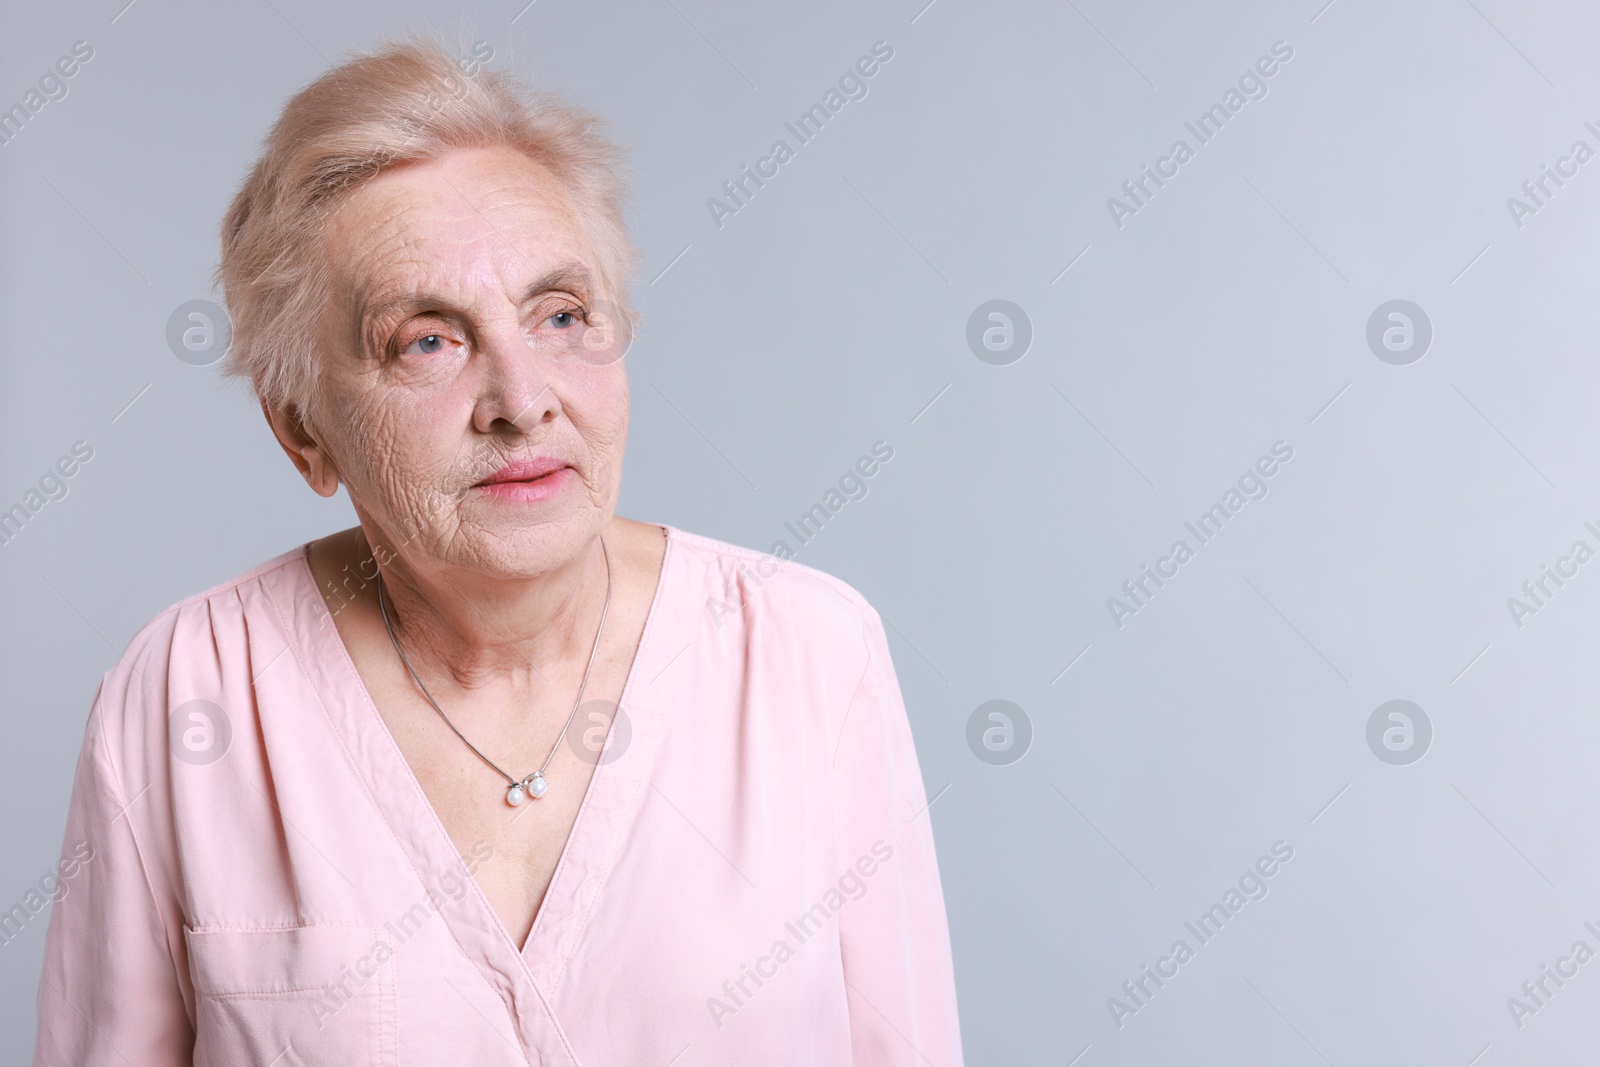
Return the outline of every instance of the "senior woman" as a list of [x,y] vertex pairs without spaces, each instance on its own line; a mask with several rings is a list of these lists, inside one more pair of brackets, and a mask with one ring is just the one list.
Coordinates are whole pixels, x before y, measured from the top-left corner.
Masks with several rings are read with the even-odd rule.
[[626,286],[634,255],[623,226],[617,154],[593,120],[487,71],[469,76],[437,46],[411,41],[355,58],[291,99],[225,220],[220,274],[236,329],[228,370],[248,376],[283,451],[319,495],[346,488],[360,525],[296,548],[164,611],[140,631],[95,696],[71,800],[64,852],[77,858],[71,892],[52,913],[41,993],[36,1065],[246,1065],[956,1065],[961,1059],[948,935],[923,784],[880,617],[851,586],[809,568],[675,529],[614,516],[628,415]]

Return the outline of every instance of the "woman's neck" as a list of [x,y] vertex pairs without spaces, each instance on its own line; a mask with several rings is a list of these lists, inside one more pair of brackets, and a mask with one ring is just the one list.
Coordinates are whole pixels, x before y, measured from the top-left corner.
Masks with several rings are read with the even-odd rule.
[[563,664],[589,660],[607,595],[607,565],[598,536],[556,566],[535,576],[510,578],[485,574],[481,569],[441,564],[414,551],[384,549],[381,534],[371,538],[380,546],[375,550],[363,526],[333,537],[329,561],[347,589],[356,577],[362,595],[341,602],[340,611],[359,611],[382,627],[377,590],[380,580],[389,622],[411,666],[427,681],[448,678],[467,691],[506,681],[529,684]]

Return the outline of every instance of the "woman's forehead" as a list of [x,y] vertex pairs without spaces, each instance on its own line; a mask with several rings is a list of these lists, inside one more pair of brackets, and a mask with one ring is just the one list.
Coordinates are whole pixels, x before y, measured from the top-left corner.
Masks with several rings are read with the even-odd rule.
[[585,264],[589,259],[584,233],[562,185],[546,168],[510,150],[474,150],[400,168],[376,177],[351,194],[326,228],[331,264],[351,288],[377,300],[387,293],[498,283],[519,289],[559,264]]

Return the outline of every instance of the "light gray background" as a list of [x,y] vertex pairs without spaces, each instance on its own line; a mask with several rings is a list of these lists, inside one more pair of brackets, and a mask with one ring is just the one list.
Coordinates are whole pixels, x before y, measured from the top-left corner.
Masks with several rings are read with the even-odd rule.
[[[0,908],[9,908],[56,859],[74,762],[94,686],[136,628],[167,604],[353,519],[345,500],[319,501],[290,469],[244,390],[174,358],[163,338],[170,311],[209,292],[217,222],[283,100],[346,51],[418,25],[492,45],[496,58],[608,115],[640,174],[633,220],[646,256],[637,293],[646,327],[629,357],[635,409],[621,511],[765,550],[880,437],[895,457],[798,557],[862,589],[885,617],[930,796],[952,930],[967,1058],[972,1064],[1549,1064],[1591,1054],[1600,1004],[1600,960],[1590,962],[1518,1029],[1505,1002],[1600,920],[1600,721],[1600,561],[1591,562],[1519,630],[1505,601],[1600,519],[1594,243],[1600,232],[1600,159],[1591,162],[1519,229],[1505,202],[1600,120],[1600,15],[1574,0],[1046,3],[902,0],[756,7],[713,0],[459,5],[95,0],[91,5],[15,6],[0,37],[6,107],[79,38],[97,54],[0,155],[5,343],[0,508],[9,507],[78,438],[96,457],[0,554],[5,739],[0,756]],[[881,38],[896,52],[869,87],[721,230],[704,203]],[[1138,615],[1118,630],[1105,602],[1281,438],[1295,457]],[[1119,230],[1105,204],[1279,39],[1295,54],[1216,139]],[[1106,1001],[1157,957],[1276,840],[1295,857],[1141,1012],[1116,1028]],[[0,1059],[29,1055],[44,916],[0,952]],[[1032,751],[1012,766],[987,766],[966,745],[967,717],[989,699],[1014,700],[1033,721]],[[1036,334],[1020,363],[991,367],[966,347],[967,316],[994,297],[1022,305]],[[1423,306],[1436,336],[1419,363],[1392,367],[1367,349],[1368,314],[1395,297]],[[1395,697],[1425,708],[1435,737],[1421,762],[1391,767],[1367,748],[1367,717]]]

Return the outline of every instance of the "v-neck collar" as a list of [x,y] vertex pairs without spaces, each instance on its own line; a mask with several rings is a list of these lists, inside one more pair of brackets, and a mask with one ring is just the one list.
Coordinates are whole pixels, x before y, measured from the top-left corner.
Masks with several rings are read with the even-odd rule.
[[[529,953],[530,948],[538,948],[541,942],[555,939],[551,937],[541,937],[541,927],[549,928],[553,921],[547,919],[547,905],[560,882],[563,889],[576,891],[579,887],[571,870],[577,863],[568,861],[580,828],[585,825],[585,814],[591,806],[616,799],[608,785],[600,785],[606,769],[616,764],[602,758],[597,764],[586,788],[572,827],[553,871],[552,878],[519,953],[537,977],[541,962]],[[660,524],[665,532],[665,546],[660,570],[641,633],[617,702],[620,716],[631,705],[629,699],[642,662],[646,656],[660,605],[668,588],[668,567],[674,554],[675,530],[666,524]],[[547,992],[553,996],[559,972],[551,974]],[[612,856],[608,855],[604,873],[609,874]],[[570,954],[570,950],[561,956],[561,969]],[[610,730],[615,727],[615,719],[609,726],[606,741],[610,742]],[[594,801],[597,793],[606,794],[601,801]],[[629,750],[634,748],[630,737]]]
[[[681,531],[661,522],[665,535],[664,555],[652,600],[618,703],[633,730],[624,756],[596,765],[527,938],[520,950],[474,876],[467,879],[471,890],[441,913],[461,949],[502,997],[526,1048],[548,1056],[559,1047],[567,1058],[540,1062],[578,1064],[551,1008],[568,962],[577,948],[648,785],[651,770],[669,727],[670,702],[653,703],[647,716],[636,707],[636,678],[662,658],[656,633],[672,610],[673,575]],[[447,871],[459,871],[462,858],[376,706],[337,629],[310,568],[308,544],[298,554],[290,628],[302,662],[375,804],[419,878],[418,895]]]

